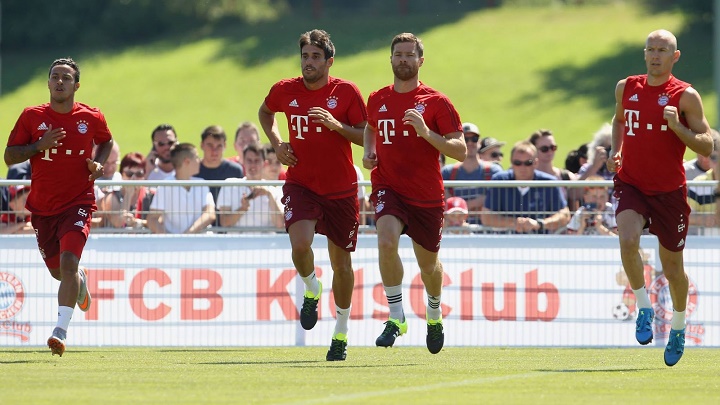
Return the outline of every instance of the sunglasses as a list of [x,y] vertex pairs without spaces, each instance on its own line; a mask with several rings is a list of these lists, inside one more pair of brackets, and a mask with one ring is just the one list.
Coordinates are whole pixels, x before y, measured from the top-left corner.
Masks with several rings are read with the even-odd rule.
[[475,135],[473,136],[464,138],[466,143],[469,142],[478,143],[480,138],[479,135]]
[[125,170],[124,172],[123,170],[123,174],[129,178],[137,177],[140,178],[144,177],[145,172],[143,170],[133,171],[129,170]]
[[549,146],[542,146],[538,148],[539,151],[545,153],[546,153],[551,150],[554,151],[558,150],[557,149],[557,145],[551,145]]
[[530,159],[530,160],[523,161],[517,160],[513,160],[512,163],[515,166],[521,166],[523,165],[529,167],[533,165],[534,163],[534,159]]
[[503,157],[505,155],[501,152],[493,152],[489,155],[493,158]]
[[162,141],[159,141],[155,142],[157,146],[161,147],[165,147],[167,145],[172,146],[178,141],[172,140],[166,142]]

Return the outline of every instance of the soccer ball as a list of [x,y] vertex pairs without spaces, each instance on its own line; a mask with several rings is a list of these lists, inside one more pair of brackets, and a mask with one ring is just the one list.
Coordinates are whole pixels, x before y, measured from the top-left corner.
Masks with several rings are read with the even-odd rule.
[[624,303],[620,303],[612,307],[612,314],[615,319],[622,321],[629,319],[631,314],[629,309]]

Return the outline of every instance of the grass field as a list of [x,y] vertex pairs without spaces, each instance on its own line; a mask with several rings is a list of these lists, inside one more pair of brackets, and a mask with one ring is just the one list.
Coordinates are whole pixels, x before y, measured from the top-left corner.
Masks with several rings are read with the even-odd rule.
[[100,403],[105,404],[450,404],[656,404],[711,404],[720,399],[720,382],[717,365],[720,361],[720,349],[689,349],[679,364],[672,368],[664,366],[662,348],[599,349],[507,348],[480,348],[448,347],[435,357],[419,347],[378,348],[350,347],[347,361],[330,363],[324,360],[326,348],[220,348],[216,349],[144,348],[70,348],[62,358],[52,357],[47,349],[5,349],[0,351],[0,366],[5,380],[0,400],[4,404]]
[[[257,111],[272,84],[282,78],[300,75],[296,41],[301,32],[317,27],[330,31],[338,52],[330,74],[355,81],[364,96],[393,81],[389,61],[389,44],[393,35],[403,31],[415,32],[425,41],[425,63],[420,72],[421,80],[449,95],[464,121],[476,122],[484,136],[493,136],[512,144],[540,128],[552,128],[559,144],[555,164],[561,166],[568,151],[590,140],[593,133],[613,116],[613,92],[618,79],[645,71],[641,50],[647,33],[662,26],[676,32],[683,55],[676,69],[677,76],[694,84],[702,94],[710,125],[718,125],[708,52],[712,37],[686,26],[681,14],[674,13],[649,13],[630,1],[601,5],[538,7],[502,7],[467,13],[350,16],[332,14],[319,19],[300,16],[254,25],[237,24],[122,48],[75,49],[70,45],[46,51],[3,53],[0,133],[7,137],[23,107],[48,102],[47,67],[54,58],[71,54],[82,64],[81,88],[75,99],[102,108],[123,153],[150,150],[150,130],[163,121],[174,124],[181,140],[199,143],[200,134],[207,125],[219,124],[232,134],[240,121],[257,121]],[[354,147],[355,162],[361,162],[361,148]],[[5,165],[0,161],[0,176],[5,174]],[[229,147],[226,156],[235,154]]]

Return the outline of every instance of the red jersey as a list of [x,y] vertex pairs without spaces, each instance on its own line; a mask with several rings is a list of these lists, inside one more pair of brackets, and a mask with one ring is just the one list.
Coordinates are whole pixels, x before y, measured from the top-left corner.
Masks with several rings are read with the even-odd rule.
[[[659,86],[651,86],[647,84],[647,75],[628,76],[624,89],[622,103],[625,115],[625,131],[623,135],[622,156],[622,164],[617,173],[621,180],[635,187],[645,194],[650,195],[671,192],[686,184],[685,172],[683,166],[683,157],[687,147],[668,126],[663,114],[664,106],[679,106],[680,97],[691,84],[678,80],[672,74],[667,82]],[[680,122],[687,126],[685,118],[680,114]]]
[[71,112],[64,114],[55,111],[47,104],[26,108],[21,114],[10,135],[7,146],[27,145],[37,142],[49,128],[64,128],[67,136],[60,141],[62,146],[37,153],[30,158],[32,169],[31,188],[26,205],[27,209],[34,214],[46,216],[56,214],[76,205],[91,205],[95,210],[94,181],[88,181],[89,174],[86,159],[92,157],[93,143],[98,144],[106,142],[112,138],[104,116],[99,110],[80,103],[75,103]]
[[415,109],[421,113],[428,128],[437,134],[444,135],[455,132],[463,132],[459,115],[449,99],[443,94],[421,83],[414,91],[403,93],[395,92],[393,84],[372,93],[368,101],[368,124],[376,128],[378,137],[376,141],[377,167],[370,173],[373,189],[388,187],[400,195],[404,202],[421,207],[431,207],[444,206],[444,189],[439,162],[439,151],[426,140],[418,135],[413,126],[402,124],[406,109]]
[[364,101],[357,87],[351,82],[331,77],[328,84],[317,90],[308,90],[301,77],[283,80],[273,85],[265,99],[266,106],[273,112],[284,112],[288,123],[289,141],[294,153],[297,157],[297,164],[287,170],[287,183],[294,183],[307,188],[319,195],[332,199],[345,198],[357,194],[357,175],[353,166],[351,142],[335,131],[330,130],[323,124],[311,122],[307,111],[312,107],[321,107],[328,111],[339,121],[348,125],[354,126],[368,120]]

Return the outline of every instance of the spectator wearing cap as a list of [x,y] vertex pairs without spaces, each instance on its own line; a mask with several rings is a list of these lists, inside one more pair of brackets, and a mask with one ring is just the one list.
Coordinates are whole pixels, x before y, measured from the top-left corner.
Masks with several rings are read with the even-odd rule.
[[0,215],[0,234],[34,233],[34,231],[30,223],[31,215],[29,211],[25,208],[27,197],[30,191],[30,186],[19,185],[9,187],[9,200],[8,202],[9,212],[5,212]]
[[[491,179],[494,174],[503,170],[500,166],[491,162],[486,162],[481,160],[478,154],[478,147],[480,138],[479,129],[475,124],[469,123],[463,123],[463,134],[467,149],[467,154],[465,159],[461,162],[446,165],[442,167],[441,172],[443,180],[449,181],[458,180],[469,180],[486,181]],[[445,187],[446,196],[453,197],[461,197],[466,201],[470,214],[468,218],[469,223],[474,224],[479,224],[481,220],[480,213],[484,205],[485,195],[487,191],[487,187]]]
[[[485,201],[485,206],[482,212],[482,218],[483,226],[519,233],[551,233],[558,232],[568,223],[570,216],[565,197],[560,187],[503,187],[489,189]],[[491,180],[547,181],[556,179],[553,176],[537,169],[538,161],[536,148],[528,141],[521,141],[515,144],[511,152],[512,169],[495,174]]]
[[480,226],[473,224],[469,224],[467,221],[469,212],[467,203],[462,197],[451,197],[446,200],[444,216],[444,223],[443,232],[449,234],[466,234],[470,233],[474,230],[478,230]]
[[501,166],[504,155],[500,149],[503,145],[507,144],[505,142],[501,142],[496,139],[492,137],[486,137],[481,140],[478,151],[478,154],[481,160],[487,162],[494,162]]

